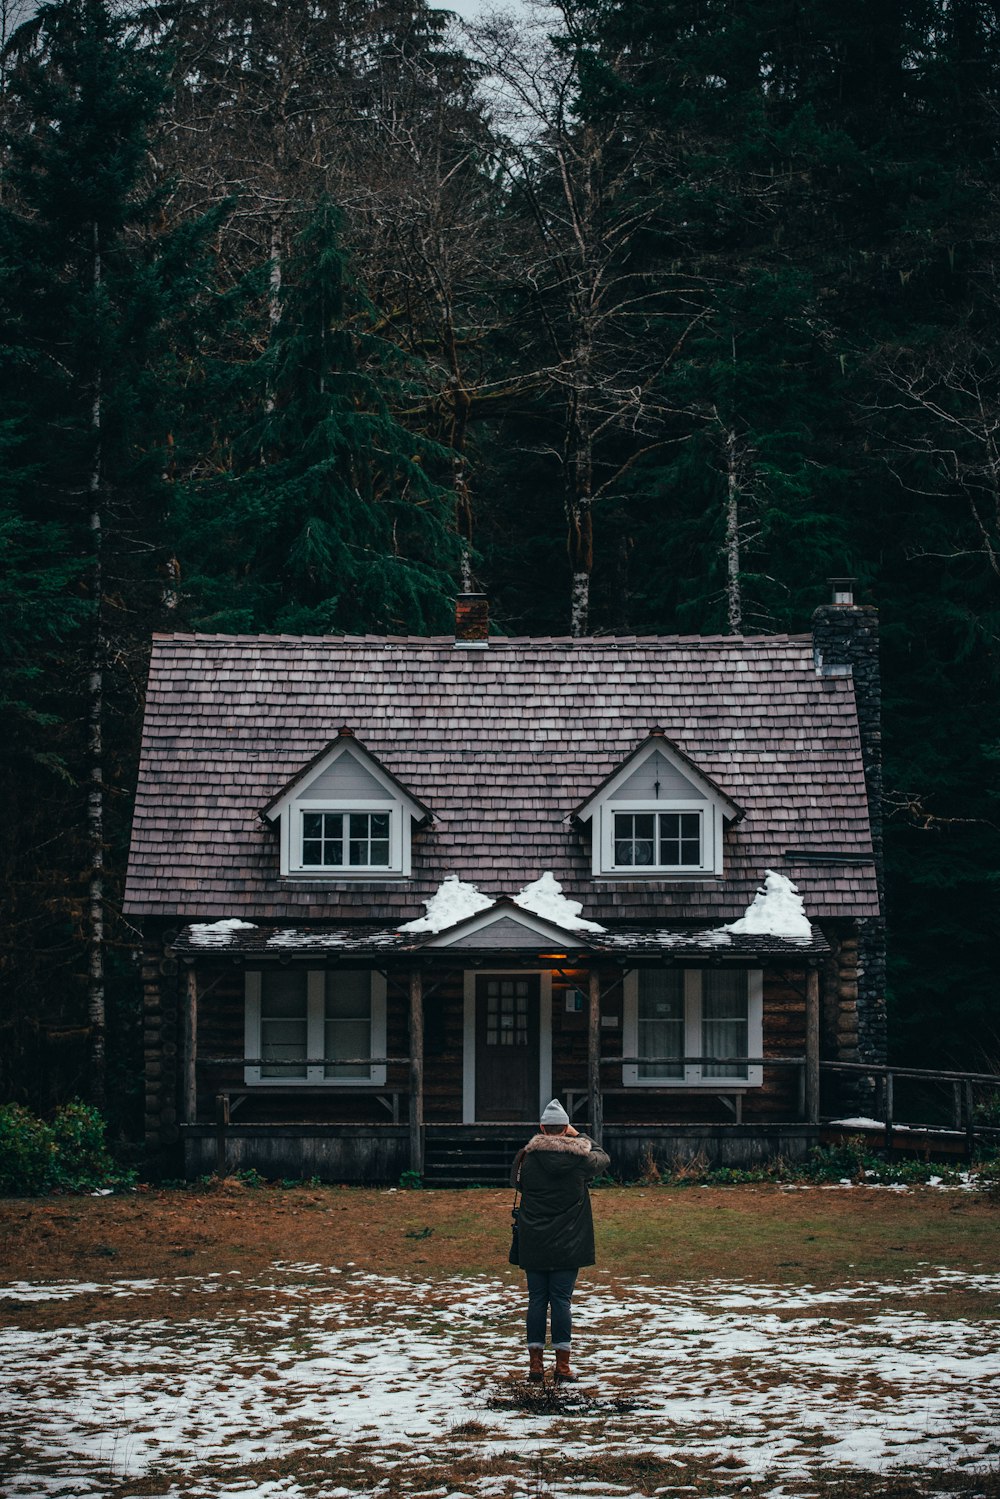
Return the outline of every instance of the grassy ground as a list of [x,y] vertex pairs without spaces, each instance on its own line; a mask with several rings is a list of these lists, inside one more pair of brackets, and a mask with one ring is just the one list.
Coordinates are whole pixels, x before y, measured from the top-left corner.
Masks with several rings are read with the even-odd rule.
[[[259,1271],[276,1260],[336,1259],[366,1270],[420,1275],[495,1274],[519,1278],[506,1264],[511,1193],[481,1188],[462,1192],[335,1188],[256,1189],[231,1181],[208,1187],[147,1192],[123,1197],[0,1200],[0,1258],[9,1277],[27,1278],[170,1275],[184,1270]],[[599,1263],[589,1274],[595,1278],[644,1274],[670,1280],[736,1276],[780,1281],[829,1280],[893,1273],[926,1261],[962,1268],[1000,1269],[1000,1201],[982,1193],[918,1188],[905,1193],[864,1187],[799,1190],[763,1185],[719,1188],[611,1188],[594,1191]]]
[[[567,1396],[523,1383],[519,1340],[523,1277],[507,1265],[510,1194],[504,1191],[416,1192],[327,1188],[256,1189],[231,1182],[130,1196],[0,1201],[0,1260],[6,1283],[86,1282],[94,1288],[65,1300],[0,1298],[0,1328],[16,1329],[10,1348],[20,1361],[0,1377],[22,1414],[7,1451],[8,1495],[126,1499],[142,1495],[326,1499],[330,1495],[495,1499],[622,1499],[634,1495],[927,1499],[939,1494],[1000,1499],[1000,1402],[991,1446],[982,1367],[1000,1351],[996,1290],[975,1279],[1000,1272],[1000,1200],[968,1191],[745,1187],[603,1189],[593,1193],[600,1264],[586,1272],[580,1299],[584,1386]],[[926,1438],[950,1459],[862,1471],[839,1468],[824,1454],[851,1429],[850,1413],[896,1442],[893,1463]],[[722,1306],[726,1288],[758,1288],[747,1305]],[[246,1445],[263,1412],[272,1424],[262,1443]],[[154,1457],[128,1467],[123,1455],[149,1449]],[[367,1333],[374,1325],[389,1334],[378,1352]],[[157,1432],[173,1424],[178,1436],[157,1446]]]

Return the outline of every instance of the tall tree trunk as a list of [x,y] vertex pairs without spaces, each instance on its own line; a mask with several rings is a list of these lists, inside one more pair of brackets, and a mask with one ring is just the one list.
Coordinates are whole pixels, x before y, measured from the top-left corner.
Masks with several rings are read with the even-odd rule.
[[[104,672],[106,655],[103,622],[103,534],[101,496],[102,480],[102,375],[99,365],[95,373],[91,415],[93,450],[88,484],[93,565],[92,572],[93,624],[88,685],[88,738],[89,784],[87,830],[90,872],[89,889],[89,916],[88,1015],[90,1031],[90,1098],[99,1108],[104,1106],[106,1094],[106,1020],[104,955],[104,824],[103,713]],[[93,225],[93,287],[96,305],[102,282],[102,269],[99,225]]]
[[590,587],[593,563],[592,466],[592,443],[585,422],[582,430],[575,430],[573,440],[575,450],[569,454],[566,497],[567,536],[571,575],[570,635],[576,638],[587,635],[589,627]]
[[727,623],[730,634],[742,634],[743,617],[740,560],[740,508],[739,461],[736,431],[731,427],[726,433],[725,444],[727,486],[725,540],[726,572]]

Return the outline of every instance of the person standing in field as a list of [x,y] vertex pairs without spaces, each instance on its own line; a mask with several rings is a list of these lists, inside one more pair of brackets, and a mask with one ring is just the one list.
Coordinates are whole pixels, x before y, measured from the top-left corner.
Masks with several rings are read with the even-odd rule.
[[526,1272],[528,1296],[526,1324],[530,1382],[541,1382],[544,1377],[543,1355],[548,1317],[551,1309],[551,1338],[556,1357],[555,1376],[556,1382],[575,1382],[570,1363],[572,1325],[571,1302],[579,1269],[595,1263],[594,1229],[588,1182],[609,1169],[609,1156],[572,1126],[565,1110],[557,1100],[551,1100],[541,1115],[540,1130],[516,1156],[512,1170],[512,1185],[519,1187],[522,1195],[518,1219],[518,1264]]

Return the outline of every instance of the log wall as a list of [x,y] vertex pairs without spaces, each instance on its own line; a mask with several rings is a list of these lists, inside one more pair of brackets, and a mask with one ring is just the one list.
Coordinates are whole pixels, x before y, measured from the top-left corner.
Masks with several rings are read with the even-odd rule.
[[[177,1141],[181,1072],[178,995],[184,979],[171,958],[164,959],[162,943],[149,945],[146,968],[147,1132],[150,1143],[165,1146]],[[215,1094],[243,1088],[243,1068],[238,1064],[212,1065],[212,1057],[241,1057],[244,1043],[244,979],[241,967],[220,963],[199,965],[197,1120],[208,1125],[215,1119]],[[462,1118],[464,1018],[463,973],[459,970],[425,976],[424,1029],[424,1112],[427,1123],[455,1123]],[[248,1097],[240,1103],[233,1124],[351,1123],[381,1125],[389,1122],[385,1107],[372,1095],[342,1087],[323,1094]],[[567,1012],[566,995],[571,988],[586,992],[587,972],[566,970],[552,974],[552,1032],[553,1094],[586,1088],[587,1010]],[[703,1092],[607,1095],[604,1113],[608,1123],[728,1123],[733,1115],[715,1093]],[[805,1049],[805,971],[773,968],[764,971],[764,1050],[767,1055],[800,1057]],[[743,1101],[744,1122],[766,1124],[798,1117],[799,1080],[796,1068],[765,1069],[763,1087],[746,1090]],[[387,976],[387,1055],[401,1057],[409,1053],[407,975],[402,973]],[[602,1015],[614,1022],[600,1028],[603,1055],[623,1055],[623,995],[619,969],[602,976]],[[825,977],[824,1025],[836,1036],[842,990],[850,997],[851,946],[846,941],[839,961],[844,965]],[[385,1089],[400,1091],[401,1117],[405,1117],[407,1067],[389,1066]],[[602,1068],[605,1089],[621,1088],[621,1068]]]

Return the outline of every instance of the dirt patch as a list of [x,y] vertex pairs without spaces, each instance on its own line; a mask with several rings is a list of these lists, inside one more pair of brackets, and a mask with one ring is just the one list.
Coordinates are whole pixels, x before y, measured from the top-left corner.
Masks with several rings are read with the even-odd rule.
[[[215,1189],[151,1191],[127,1197],[5,1200],[0,1204],[0,1255],[10,1278],[43,1279],[70,1277],[96,1281],[125,1278],[261,1272],[277,1260],[348,1266],[384,1273],[437,1275],[493,1273],[519,1279],[505,1264],[509,1235],[509,1195],[506,1191],[416,1192],[339,1188],[251,1189],[229,1182]],[[983,1194],[923,1188],[897,1193],[868,1188],[793,1191],[762,1186],[715,1189],[606,1189],[594,1193],[599,1263],[589,1276],[685,1278],[713,1275],[836,1282],[848,1275],[897,1274],[922,1262],[994,1269],[1000,1264],[1000,1206]]]

